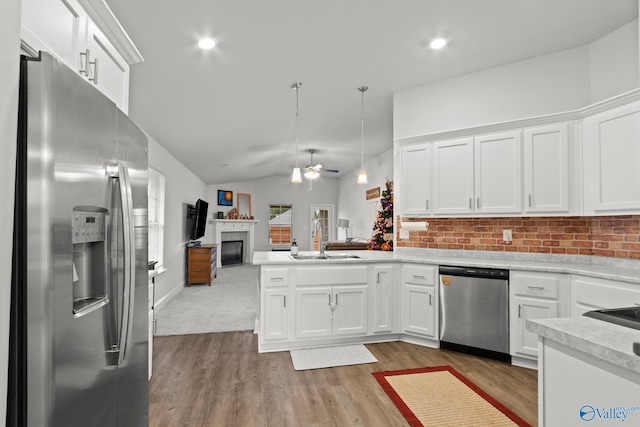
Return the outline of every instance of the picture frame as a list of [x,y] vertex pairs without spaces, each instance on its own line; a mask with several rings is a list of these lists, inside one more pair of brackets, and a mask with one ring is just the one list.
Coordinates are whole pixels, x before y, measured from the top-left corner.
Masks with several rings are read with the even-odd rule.
[[233,193],[232,191],[222,190],[218,190],[218,205],[223,206],[233,206]]

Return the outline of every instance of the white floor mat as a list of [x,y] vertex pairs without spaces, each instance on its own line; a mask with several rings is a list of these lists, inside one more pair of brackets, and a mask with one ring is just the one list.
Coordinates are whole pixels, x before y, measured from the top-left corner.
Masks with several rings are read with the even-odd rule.
[[289,350],[295,370],[305,370],[358,364],[375,363],[377,360],[364,345],[346,345],[342,346],[335,346],[318,348]]

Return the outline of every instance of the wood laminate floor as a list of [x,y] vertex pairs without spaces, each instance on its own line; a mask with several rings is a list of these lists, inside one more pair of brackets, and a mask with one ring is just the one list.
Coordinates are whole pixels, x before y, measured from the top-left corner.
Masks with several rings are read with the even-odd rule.
[[154,337],[153,374],[150,384],[150,426],[279,426],[404,426],[408,424],[372,376],[370,372],[431,366],[450,365],[532,425],[537,426],[537,371],[451,351],[427,348],[411,344],[396,342],[366,345],[377,359],[378,363],[304,371],[294,371],[289,352],[258,354],[257,349],[257,336],[250,331],[158,337]]

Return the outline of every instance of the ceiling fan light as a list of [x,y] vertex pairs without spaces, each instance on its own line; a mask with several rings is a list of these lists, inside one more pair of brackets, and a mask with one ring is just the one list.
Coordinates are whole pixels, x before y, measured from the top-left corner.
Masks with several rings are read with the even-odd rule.
[[305,178],[309,180],[314,180],[318,178],[319,176],[319,172],[312,168],[307,168],[304,173]]
[[295,167],[293,170],[291,178],[291,182],[294,183],[300,183],[302,182],[301,171],[299,167]]
[[368,182],[367,177],[366,170],[364,169],[360,169],[359,172],[357,182],[359,184],[365,184]]

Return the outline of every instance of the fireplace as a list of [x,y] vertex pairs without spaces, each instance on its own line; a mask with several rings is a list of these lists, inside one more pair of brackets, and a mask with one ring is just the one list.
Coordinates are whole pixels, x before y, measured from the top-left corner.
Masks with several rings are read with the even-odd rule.
[[255,225],[259,221],[255,220],[237,220],[213,219],[213,243],[219,245],[217,253],[217,265],[223,266],[221,255],[222,253],[222,245],[224,242],[242,240],[243,242],[243,258],[242,263],[250,263],[255,247],[254,237]]
[[243,263],[243,240],[230,240],[228,241],[223,241],[221,244],[221,265],[225,266]]

